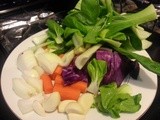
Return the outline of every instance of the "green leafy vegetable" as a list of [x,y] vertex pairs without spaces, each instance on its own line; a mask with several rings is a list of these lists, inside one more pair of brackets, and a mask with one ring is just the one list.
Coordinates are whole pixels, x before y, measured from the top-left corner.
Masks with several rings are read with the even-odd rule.
[[[97,49],[103,45],[102,47],[110,47],[131,59],[135,59],[147,69],[159,75],[160,75],[160,63],[154,61],[146,57],[145,57],[132,52],[138,50],[143,50],[143,44],[142,40],[146,39],[150,34],[143,30],[140,30],[137,26],[144,23],[157,19],[156,11],[153,5],[151,4],[143,10],[139,12],[135,13],[125,14],[120,14],[115,11],[113,5],[112,0],[79,0],[79,1],[73,10],[69,11],[68,13],[61,23],[63,27],[53,20],[48,20],[47,25],[49,29],[48,32],[48,39],[45,44],[48,48],[53,49],[54,53],[60,54],[69,51],[70,49],[74,49],[74,54],[80,54],[77,58],[75,62],[76,68],[80,69],[84,66],[91,57],[90,53],[94,53],[91,48],[99,44],[101,45]],[[100,86],[103,78],[107,71],[107,64],[105,61],[93,59],[88,63],[87,68],[91,81],[90,85],[88,87],[88,91],[96,95],[96,100],[95,104],[98,110],[103,113],[109,115],[114,118],[120,117],[120,113],[123,112],[133,113],[138,111],[140,108],[141,93],[133,96],[130,95],[130,88],[126,83],[118,88],[115,82],[107,85]],[[87,49],[90,52],[83,52]],[[144,35],[139,35],[142,33]]]
[[126,37],[125,33],[121,32],[117,32],[116,34],[110,37],[110,39],[116,40],[119,41],[123,41],[127,40],[127,35]]
[[61,27],[60,26],[60,25],[53,20],[49,19],[47,22],[47,25],[49,29],[49,33],[48,31],[50,37],[54,39],[55,39],[56,43],[59,44],[63,42],[63,38],[61,36],[64,32],[63,28]]
[[110,23],[107,27],[109,30],[106,35],[106,37],[112,36],[113,35],[117,32],[129,27],[137,25],[148,22],[149,21],[155,20],[157,18],[157,14],[156,14],[154,6],[152,4],[148,6],[148,7],[141,11],[133,14],[129,14],[123,15],[124,19],[122,20],[123,19],[116,20],[112,20],[114,21]]
[[84,37],[84,41],[85,43],[96,44],[100,42],[98,40],[97,37],[99,33],[101,28],[99,27],[101,26],[94,26],[93,29],[92,28],[89,32],[88,30],[88,34]]
[[155,74],[160,75],[160,63],[157,62],[152,60],[152,59],[149,58],[144,56],[140,55],[137,54],[126,50],[122,48],[120,48],[114,47],[115,50],[124,55],[132,59],[136,59],[139,63],[147,69],[153,72],[153,73],[157,73]]
[[121,86],[118,88],[116,84],[117,83],[109,83],[111,84],[101,86],[100,89],[100,93],[96,98],[96,106],[99,111],[105,114],[109,115],[114,118],[119,118],[120,116],[119,114],[122,112],[132,113],[137,112],[140,108],[141,107],[140,102],[141,98],[141,94],[139,94],[132,96],[130,94],[130,90],[129,85],[125,84]]
[[105,61],[101,60],[96,60],[95,58],[87,65],[87,69],[89,74],[91,78],[91,82],[87,90],[92,93],[95,94],[97,94],[99,89],[99,86],[103,78],[107,71],[107,63]]
[[82,22],[84,21],[79,20],[79,17],[78,19],[77,14],[81,14],[80,13],[76,11],[77,12],[71,13],[73,14],[68,14],[63,20],[63,25],[70,28],[74,29],[78,29],[81,33],[86,34],[90,29],[91,28],[87,25]]
[[136,32],[135,34],[131,28],[129,28],[125,30],[126,35],[130,36],[129,37],[129,40],[132,46],[130,47],[132,47],[136,50],[141,50],[142,48],[142,42],[140,38],[136,35]]
[[78,9],[73,10],[65,17],[63,21],[63,25],[69,27],[73,29],[78,29],[84,36],[84,40],[82,40],[86,43],[92,44],[96,44],[101,42],[105,42],[105,40],[100,40],[100,38],[105,39],[112,39],[117,41],[117,40],[121,42],[124,48],[128,49],[127,45],[130,45],[132,49],[129,50],[141,50],[142,48],[142,44],[140,39],[135,32],[131,28],[140,24],[145,23],[149,21],[155,20],[157,17],[155,9],[153,5],[152,4],[140,12],[121,15],[114,10],[112,0],[81,0],[78,4]]
[[83,46],[83,35],[80,33],[74,33],[73,37],[72,35],[72,40],[76,49]]
[[46,45],[49,50],[54,53],[60,55],[58,54],[62,54],[68,51],[69,47],[63,44],[57,44],[53,39],[49,39],[49,37],[46,42],[47,43],[49,44]]
[[90,20],[90,22],[94,24],[94,22],[95,24],[100,13],[100,11],[99,0],[83,0],[81,4],[81,10],[86,17],[86,18]]
[[[68,15],[64,18],[63,23],[63,25],[68,27],[72,29],[79,30],[82,35],[83,33],[83,39],[79,40],[82,41],[77,43],[90,44],[102,44],[107,45],[115,49],[115,47],[117,51],[121,53],[125,53],[124,55],[129,56],[135,59],[140,63],[147,69],[159,75],[160,73],[160,64],[151,60],[148,58],[132,53],[132,51],[141,50],[143,49],[143,45],[141,39],[142,37],[139,36],[135,28],[138,25],[157,19],[157,16],[156,11],[153,5],[151,4],[147,7],[141,11],[134,13],[127,14],[127,13],[122,15],[116,12],[114,9],[113,5],[112,0],[81,0],[78,4],[78,9],[71,10]],[[123,48],[123,52],[120,49]]]

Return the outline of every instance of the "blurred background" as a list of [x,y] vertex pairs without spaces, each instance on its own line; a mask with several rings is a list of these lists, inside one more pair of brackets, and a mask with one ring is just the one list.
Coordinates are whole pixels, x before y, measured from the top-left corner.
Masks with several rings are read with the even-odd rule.
[[[0,0],[0,73],[5,60],[9,54],[17,45],[28,37],[46,28],[45,22],[48,18],[52,18],[58,20],[62,19],[66,14],[68,11],[74,7],[78,0]],[[160,15],[160,0],[113,0],[115,9],[120,13],[125,12],[131,13],[132,12],[136,12],[147,7],[150,3],[151,5],[152,2],[157,10],[157,14]],[[160,21],[159,17],[157,20],[153,21],[147,23],[142,25],[145,29],[152,32],[154,34],[149,39],[154,40],[152,46],[146,51],[150,54],[151,58],[157,61],[160,61],[160,54],[159,56],[160,48]],[[155,100],[153,104],[149,110],[141,119],[144,120],[151,120],[155,119],[156,120],[160,119],[159,110],[160,112],[160,97],[159,88],[155,99]],[[0,120],[17,120],[17,117],[11,112],[9,108],[6,104],[4,100],[1,91],[0,94]]]

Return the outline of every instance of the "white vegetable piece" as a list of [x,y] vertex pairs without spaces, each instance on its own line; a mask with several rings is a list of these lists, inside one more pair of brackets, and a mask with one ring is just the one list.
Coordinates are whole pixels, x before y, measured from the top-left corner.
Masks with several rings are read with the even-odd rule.
[[46,117],[46,113],[44,109],[39,101],[35,100],[32,105],[34,111],[39,115],[44,117],[45,115]]
[[44,70],[39,66],[34,66],[33,69],[37,71],[40,77],[44,72]]
[[145,28],[138,26],[136,26],[136,29],[133,29],[134,31],[141,40],[143,40],[147,38],[151,35],[151,33],[143,29]]
[[42,104],[43,107],[46,112],[52,112],[56,110],[59,104],[61,99],[60,96],[59,92],[54,92],[50,94],[50,96],[43,101]]
[[90,48],[78,56],[75,61],[75,64],[78,69],[82,69],[83,67],[91,57],[101,46],[101,44],[96,44],[98,45],[95,45]]
[[29,49],[25,51],[20,54],[17,59],[17,65],[18,69],[22,71],[27,70],[29,70],[33,68],[33,67],[38,65],[34,54],[32,50]]
[[152,42],[147,40],[142,40],[142,49],[144,49],[144,50],[148,48],[152,45]]
[[65,112],[69,114],[70,113],[83,114],[84,114],[84,111],[81,105],[77,102],[72,102],[68,104],[65,109]]
[[68,104],[72,102],[78,102],[74,100],[64,100],[62,101],[61,101],[58,107],[58,112],[65,112],[65,109]]
[[37,49],[34,54],[35,54],[36,57],[38,54],[42,54],[46,52],[42,47],[41,47]]
[[45,52],[46,53],[38,54],[37,53],[36,57],[40,67],[42,67],[44,71],[50,74],[52,74],[55,69],[59,63],[62,63],[62,59],[60,57],[53,53]]
[[35,78],[39,79],[40,77],[39,73],[34,69],[33,68],[29,70],[26,70],[22,71],[22,74],[29,78]]
[[78,102],[82,107],[85,113],[87,113],[91,107],[94,102],[94,95],[90,93],[85,93],[83,94],[79,97]]
[[38,92],[36,93],[39,93],[43,92],[42,80],[40,80],[40,78],[29,77],[23,74],[22,76],[28,84],[32,86],[34,88],[36,88],[34,89]]
[[68,66],[73,59],[75,55],[74,52],[74,50],[72,50],[64,54],[64,56],[62,58],[62,64],[60,63],[61,66]]
[[53,53],[47,52],[46,51],[45,56],[50,62],[55,62],[59,64],[62,63],[62,59],[57,55]]
[[69,120],[85,120],[85,118],[86,116],[82,114],[70,113],[68,115],[67,113],[68,119]]
[[46,32],[45,30],[41,35],[31,38],[33,39],[33,43],[36,45],[43,44],[41,43],[45,42],[48,37],[47,33]]
[[22,76],[28,84],[35,88],[38,93],[42,92],[43,90],[42,85],[42,81],[40,80],[40,76],[38,72],[34,69],[30,69],[32,70],[26,70],[22,72]]
[[53,72],[57,66],[59,64],[57,63],[52,63],[47,59],[46,58],[44,54],[38,54],[37,56],[37,60],[39,64],[40,67],[42,67],[42,69],[46,72],[50,74],[53,73]]
[[23,115],[24,114],[28,113],[32,111],[33,111],[33,109],[32,105],[34,101],[38,101],[41,102],[45,99],[44,98],[42,94],[37,94],[37,95],[32,97],[28,99],[22,99],[18,100],[17,104],[19,108]]
[[29,98],[37,94],[36,90],[31,86],[25,82],[25,80],[21,78],[13,78],[12,81],[12,88],[15,93],[20,97],[25,99],[28,98]]

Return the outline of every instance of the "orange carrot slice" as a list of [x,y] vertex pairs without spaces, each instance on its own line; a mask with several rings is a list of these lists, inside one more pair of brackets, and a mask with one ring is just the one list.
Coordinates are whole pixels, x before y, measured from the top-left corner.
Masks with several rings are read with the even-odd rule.
[[54,87],[53,91],[56,91],[60,93],[61,99],[62,100],[78,100],[79,97],[81,93],[80,90],[72,88],[73,87],[68,86],[64,86],[59,84],[55,84]]
[[45,94],[52,93],[53,91],[53,87],[52,80],[48,74],[42,74],[40,78],[41,78],[43,86],[43,90]]
[[59,84],[64,85],[64,81],[61,75],[56,75],[54,82],[55,80],[55,84]]
[[78,81],[78,82],[71,84],[70,86],[74,88],[74,89],[78,89],[79,90],[83,93],[86,92],[87,87],[87,83],[82,81]]
[[50,75],[53,81],[55,79],[56,75],[61,75],[62,73],[63,67],[59,65],[58,65],[52,74]]

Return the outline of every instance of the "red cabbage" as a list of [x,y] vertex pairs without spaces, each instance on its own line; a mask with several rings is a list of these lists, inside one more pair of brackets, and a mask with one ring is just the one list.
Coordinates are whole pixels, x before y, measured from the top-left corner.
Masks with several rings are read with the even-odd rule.
[[62,72],[62,76],[64,80],[64,84],[67,85],[73,84],[74,83],[80,81],[88,82],[88,75],[87,71],[86,66],[80,70],[75,66],[74,61],[76,60],[73,60],[70,65],[64,68],[63,68]]
[[108,65],[108,69],[107,73],[104,77],[103,82],[102,80],[102,84],[108,84],[112,82],[116,82],[118,86],[120,86],[124,79],[133,69],[133,61],[132,61],[125,56],[124,56],[119,53],[115,51],[112,51],[108,49],[101,49],[96,52],[96,59],[102,60],[106,61]]
[[[126,76],[129,75],[135,79],[137,78],[139,71],[139,66],[138,62],[134,61],[132,61],[125,56],[115,51],[113,51],[110,49],[100,49],[94,54],[96,55],[92,56],[97,58],[95,59],[102,60],[106,61],[108,66],[107,67],[107,72],[102,81],[102,84],[108,84],[112,82],[116,82],[118,86],[120,86]],[[69,85],[74,83],[80,81],[90,82],[90,78],[87,71],[87,64],[80,70],[76,67],[74,63],[76,58],[74,58],[74,59],[69,66],[65,67],[62,72],[62,76],[64,79],[64,83],[65,85]]]

